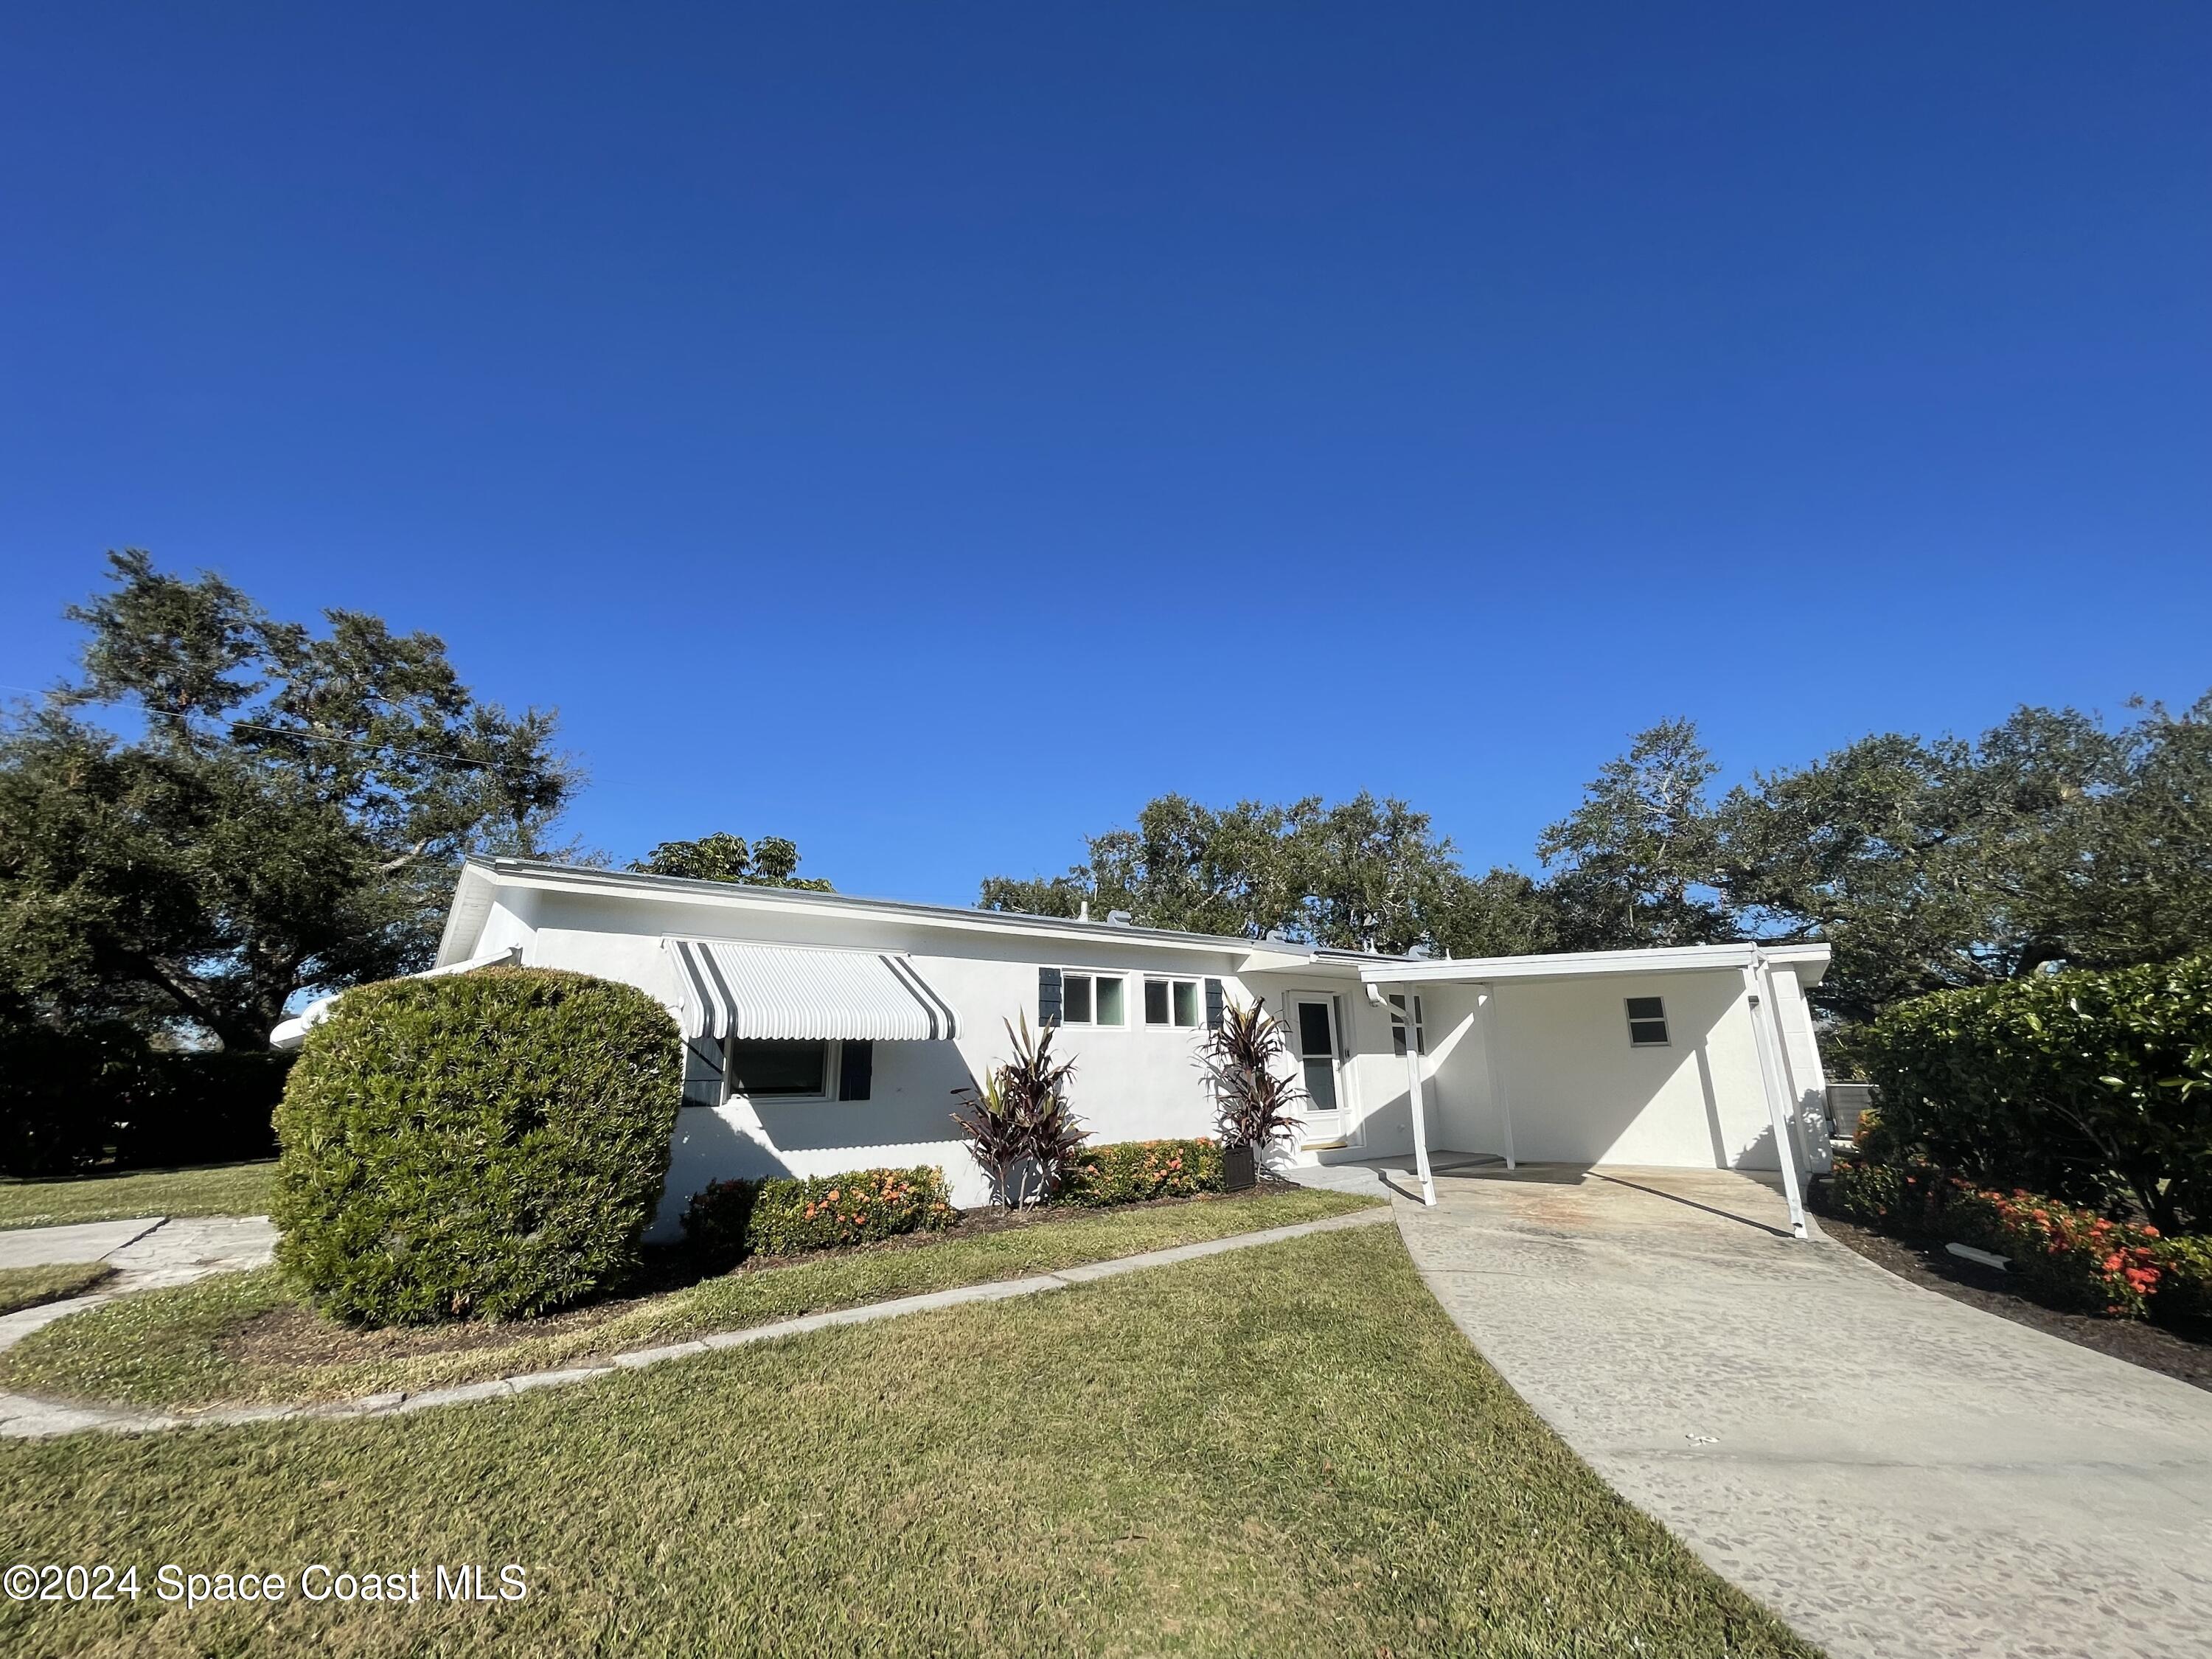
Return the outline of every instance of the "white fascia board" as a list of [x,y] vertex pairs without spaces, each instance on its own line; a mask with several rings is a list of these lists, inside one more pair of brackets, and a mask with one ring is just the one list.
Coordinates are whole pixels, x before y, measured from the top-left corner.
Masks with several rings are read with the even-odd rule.
[[433,964],[441,968],[471,958],[493,904],[495,885],[483,867],[472,860],[464,863]]
[[519,886],[624,900],[649,899],[790,916],[829,915],[985,935],[1097,944],[1127,945],[1187,952],[1210,951],[1238,958],[1238,972],[1304,965],[1315,957],[1310,945],[1040,917],[726,883],[594,870],[503,859],[467,866],[447,928],[457,949],[462,940],[454,933],[466,890],[467,872],[478,872],[485,884],[484,908],[488,914],[492,886]]
[[1777,966],[1790,966],[1803,983],[1816,983],[1829,958],[1829,947],[1824,944],[1762,947],[1749,943],[1728,945],[1602,951],[1570,952],[1501,957],[1361,964],[1359,974],[1363,982],[1380,984],[1475,981],[1515,979],[1559,979],[1619,975],[1689,971],[1740,970],[1759,957]]
[[[299,1014],[279,1024],[270,1033],[271,1046],[281,1051],[292,1051],[302,1046],[307,1032],[326,1019],[342,992],[316,999],[304,1006]],[[449,963],[444,963],[416,974],[398,976],[407,980],[436,978],[465,973],[492,965],[513,965],[519,962],[521,948],[518,946]]]

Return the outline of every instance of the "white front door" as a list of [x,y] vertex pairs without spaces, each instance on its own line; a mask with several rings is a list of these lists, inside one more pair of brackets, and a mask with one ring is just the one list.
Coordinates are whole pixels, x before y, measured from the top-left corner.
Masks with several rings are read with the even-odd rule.
[[1352,1139],[1352,1120],[1341,1064],[1335,999],[1324,995],[1293,995],[1290,1000],[1292,1047],[1297,1060],[1300,1083],[1307,1098],[1295,1110],[1304,1124],[1301,1139],[1307,1147],[1347,1144]]

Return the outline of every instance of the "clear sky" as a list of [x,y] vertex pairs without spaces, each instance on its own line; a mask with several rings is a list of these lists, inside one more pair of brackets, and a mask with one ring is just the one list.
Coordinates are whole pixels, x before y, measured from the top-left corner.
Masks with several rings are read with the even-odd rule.
[[812,872],[853,891],[967,902],[981,875],[1057,870],[1149,797],[1400,793],[1431,812],[1475,866],[1516,860],[1635,727],[1691,714],[1732,775],[1800,761],[1873,729],[1977,731],[2024,700],[2123,712],[2131,693],[2186,702],[2212,685],[2212,8],[2191,3],[1351,5],[115,5],[18,2],[0,11],[0,683],[47,684],[74,649],[59,607],[90,590],[108,546],[220,570],[283,615],[354,605],[443,635],[465,678],[501,701],[554,705],[593,780],[571,827],[619,857],[717,828],[795,837]]

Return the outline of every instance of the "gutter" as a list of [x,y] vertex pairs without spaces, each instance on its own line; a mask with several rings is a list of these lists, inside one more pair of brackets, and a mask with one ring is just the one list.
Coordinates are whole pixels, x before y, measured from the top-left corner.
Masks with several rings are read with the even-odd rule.
[[[298,1015],[281,1022],[270,1033],[271,1047],[281,1052],[295,1052],[302,1046],[307,1031],[325,1020],[343,993],[337,993],[311,1001]],[[515,946],[400,977],[404,979],[427,979],[463,973],[495,965],[515,965],[520,962],[521,946]]]

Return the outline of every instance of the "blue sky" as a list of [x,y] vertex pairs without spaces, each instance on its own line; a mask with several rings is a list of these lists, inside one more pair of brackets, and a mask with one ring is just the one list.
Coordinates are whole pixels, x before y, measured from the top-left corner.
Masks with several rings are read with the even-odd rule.
[[282,614],[353,605],[441,634],[470,682],[508,703],[553,704],[593,779],[571,827],[623,859],[669,836],[783,832],[842,889],[965,902],[983,874],[1056,870],[1149,797],[1400,793],[1431,812],[1474,866],[1517,860],[1636,727],[1689,714],[1732,775],[1798,762],[1873,729],[1977,731],[2024,700],[2122,711],[2131,693],[2187,702],[2212,684],[2212,122],[2205,118],[2212,9],[2180,4],[1358,6],[106,6],[11,5],[0,32],[0,683],[45,685],[74,650],[59,608],[90,590],[108,546],[221,570]]

